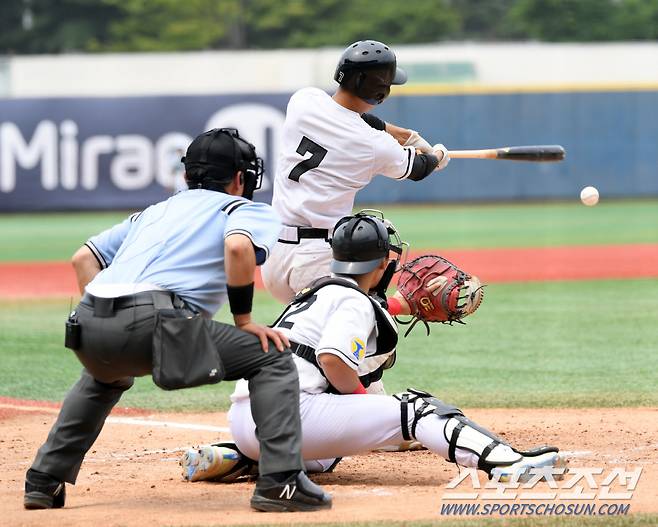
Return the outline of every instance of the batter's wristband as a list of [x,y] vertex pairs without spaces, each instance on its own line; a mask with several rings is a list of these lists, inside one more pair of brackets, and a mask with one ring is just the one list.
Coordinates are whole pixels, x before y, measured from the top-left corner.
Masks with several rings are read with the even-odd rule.
[[251,313],[253,304],[254,286],[254,282],[250,283],[251,284],[240,286],[232,286],[227,284],[226,288],[231,312],[234,315],[242,315]]
[[353,394],[367,394],[367,392],[363,385],[360,382],[358,386],[352,393]]

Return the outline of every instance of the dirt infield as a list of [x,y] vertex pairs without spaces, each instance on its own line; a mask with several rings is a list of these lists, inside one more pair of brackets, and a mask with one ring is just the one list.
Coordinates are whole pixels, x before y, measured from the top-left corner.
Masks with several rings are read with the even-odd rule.
[[[314,514],[261,514],[248,509],[253,483],[229,485],[205,483],[190,484],[182,481],[177,461],[184,447],[229,438],[225,413],[197,414],[152,413],[133,409],[116,409],[83,465],[76,487],[69,487],[66,509],[51,511],[24,511],[22,507],[23,476],[56,416],[58,404],[24,401],[0,397],[0,451],[3,455],[0,476],[0,499],[3,525],[48,526],[87,526],[216,525],[309,522],[440,520],[442,505],[475,501],[447,499],[448,492],[474,492],[472,484],[449,491],[448,483],[461,473],[457,467],[428,452],[369,454],[344,459],[333,473],[313,477],[335,496],[333,510]],[[470,409],[467,415],[495,430],[521,448],[549,442],[569,452],[571,468],[602,469],[593,479],[599,488],[591,490],[584,480],[576,481],[571,475],[554,490],[542,482],[531,491],[558,493],[543,502],[554,505],[597,504],[630,505],[630,513],[658,513],[658,408],[589,409]],[[443,255],[490,283],[515,281],[635,278],[658,276],[658,244],[640,245],[462,251],[442,251]],[[0,264],[0,298],[77,295],[75,280],[69,263],[34,263]],[[575,493],[579,487],[600,497],[603,483],[617,468],[626,471],[643,470],[631,500],[568,500],[563,496]],[[478,504],[533,504],[539,499],[522,496],[485,501],[482,492],[491,493],[492,489],[480,489]]]
[[[486,283],[525,281],[603,279],[658,277],[658,244],[634,244],[630,245],[502,249],[456,250],[443,251],[439,250],[412,252],[411,256],[432,252],[441,254],[466,270],[477,275]],[[15,263],[0,263],[0,297],[13,298],[78,295],[74,273],[69,262],[19,262]],[[257,286],[262,288],[262,282],[258,275]]]
[[[229,437],[225,434],[196,428],[226,427],[226,414],[158,414],[118,418],[124,413],[115,411],[83,466],[76,486],[68,488],[67,508],[54,511],[24,511],[21,506],[24,473],[55,417],[57,408],[50,404],[26,404],[4,398],[0,403],[0,442],[4,456],[0,488],[4,525],[46,526],[77,525],[209,525],[341,521],[441,519],[441,505],[460,501],[446,498],[446,492],[473,491],[472,485],[450,491],[445,488],[459,472],[457,467],[428,452],[372,453],[345,459],[332,474],[314,476],[334,497],[334,510],[315,514],[263,514],[249,510],[249,499],[254,487],[252,483],[233,484],[187,483],[181,479],[177,462],[183,447]],[[631,499],[595,502],[613,504],[630,504],[630,513],[658,513],[658,408],[629,409],[558,409],[468,410],[469,416],[502,432],[507,439],[521,446],[552,443],[571,453],[570,467],[600,467],[604,472],[594,477],[599,486],[616,466],[628,471],[642,467],[642,474]],[[567,490],[566,483],[575,476],[568,476],[555,491],[560,496],[577,491],[577,485],[589,490],[583,479]],[[547,483],[540,483],[531,492],[551,492]],[[545,503],[593,503],[553,498]],[[499,499],[490,503],[515,503]],[[480,493],[494,491],[481,488]],[[524,502],[517,496],[516,503]]]

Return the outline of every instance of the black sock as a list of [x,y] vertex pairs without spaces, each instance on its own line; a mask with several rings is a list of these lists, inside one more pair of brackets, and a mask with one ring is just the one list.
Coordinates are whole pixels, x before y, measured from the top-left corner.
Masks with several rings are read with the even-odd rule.
[[264,475],[264,477],[272,478],[275,482],[280,483],[288,479],[292,476],[297,474],[300,470],[288,470],[290,471],[277,472],[269,474]]
[[61,482],[55,478],[46,473],[41,472],[30,468],[27,472],[26,477],[26,481],[30,484],[34,486],[41,487],[57,487]]

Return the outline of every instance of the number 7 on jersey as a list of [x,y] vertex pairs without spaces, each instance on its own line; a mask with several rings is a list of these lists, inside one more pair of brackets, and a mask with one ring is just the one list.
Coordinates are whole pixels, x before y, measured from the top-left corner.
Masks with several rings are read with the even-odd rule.
[[297,153],[303,156],[308,153],[312,153],[310,157],[299,162],[291,171],[288,177],[292,180],[298,182],[301,176],[306,172],[314,168],[318,167],[326,155],[328,151],[324,148],[305,136],[303,136],[301,141],[296,150]]

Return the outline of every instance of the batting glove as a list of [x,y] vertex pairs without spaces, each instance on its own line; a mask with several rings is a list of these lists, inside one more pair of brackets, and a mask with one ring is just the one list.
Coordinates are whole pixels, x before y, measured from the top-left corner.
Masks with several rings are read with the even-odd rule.
[[441,170],[445,168],[448,164],[450,160],[449,152],[443,144],[437,144],[432,147],[432,153],[439,158],[439,163],[435,170]]

